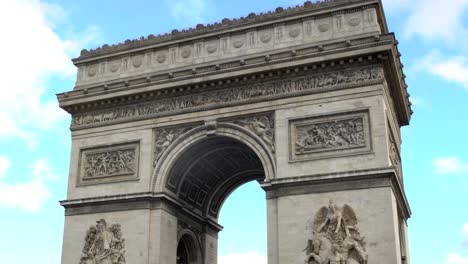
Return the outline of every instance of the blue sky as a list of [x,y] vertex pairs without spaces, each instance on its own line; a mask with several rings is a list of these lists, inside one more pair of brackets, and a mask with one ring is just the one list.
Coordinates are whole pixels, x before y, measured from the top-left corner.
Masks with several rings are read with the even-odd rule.
[[[188,28],[200,23],[208,23],[247,15],[248,13],[272,10],[279,6],[297,5],[304,1],[284,0],[237,1],[195,0],[128,1],[123,0],[79,1],[1,0],[0,5],[0,57],[3,61],[0,65],[0,213],[0,252],[3,263],[30,263],[47,264],[60,263],[64,213],[57,200],[65,200],[70,151],[69,116],[57,107],[55,93],[72,90],[77,72],[70,61],[83,48],[94,48],[103,44],[112,44],[143,36],[168,32],[175,28]],[[468,264],[468,25],[468,0],[383,0],[390,29],[395,32],[398,39],[415,113],[410,126],[402,128],[403,138],[402,153],[406,188],[413,215],[409,222],[410,257],[413,263],[443,264]],[[225,227],[220,236],[220,264],[243,263],[266,263],[266,212],[263,192],[255,182],[244,185],[229,198],[223,207],[220,221]]]

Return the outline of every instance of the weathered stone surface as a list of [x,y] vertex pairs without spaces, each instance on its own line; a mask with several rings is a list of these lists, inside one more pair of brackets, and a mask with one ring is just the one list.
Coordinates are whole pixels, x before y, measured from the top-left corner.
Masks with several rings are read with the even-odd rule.
[[139,143],[132,143],[128,144],[118,144],[108,147],[100,147],[81,150],[81,170],[79,184],[91,184],[102,183],[121,180],[130,180],[138,178]]
[[76,115],[73,117],[72,128],[78,128],[81,126],[94,126],[108,123],[127,122],[136,119],[152,118],[167,115],[219,107],[232,103],[243,104],[258,100],[274,99],[278,97],[287,97],[300,95],[322,91],[322,89],[330,89],[343,88],[369,84],[378,83],[383,81],[383,71],[377,64],[365,67],[320,73],[312,73],[308,75],[296,78],[266,82],[256,82],[243,86],[224,89],[159,100],[152,102],[138,104]]
[[297,120],[292,120],[290,126],[291,160],[301,160],[311,158],[322,158],[335,155],[342,155],[369,152],[371,149],[369,118],[368,112],[364,110],[353,113],[346,113],[322,116],[315,116],[308,118],[304,118]]
[[404,193],[400,151],[400,127],[409,123],[411,111],[395,37],[388,31],[380,0],[335,0],[316,3],[306,2],[303,6],[277,9],[273,12],[206,25],[161,36],[151,36],[83,52],[74,62],[79,69],[75,90],[58,95],[60,106],[72,115],[72,150],[67,200],[62,202],[66,215],[62,263],[121,264],[125,263],[216,264],[218,232],[223,228],[217,222],[223,202],[236,188],[248,181],[257,180],[266,192],[268,216],[268,264],[311,263],[317,264],[358,263],[400,264],[406,256],[406,221],[411,213]]
[[96,227],[91,226],[86,233],[85,244],[82,251],[83,255],[80,260],[79,264],[86,264],[90,263],[101,264],[105,264],[109,263],[116,264],[126,264],[125,255],[125,240],[122,236],[121,227],[119,224],[114,224],[108,227],[104,218],[97,221]]

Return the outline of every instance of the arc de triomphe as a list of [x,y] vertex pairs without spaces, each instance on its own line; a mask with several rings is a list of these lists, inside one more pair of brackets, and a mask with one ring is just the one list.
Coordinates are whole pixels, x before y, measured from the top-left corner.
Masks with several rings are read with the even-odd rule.
[[331,0],[272,11],[184,30],[175,30],[168,34],[142,38],[83,52],[73,61],[79,70],[74,90],[57,95],[60,106],[72,115],[72,148],[67,200],[60,202],[66,209],[62,264],[120,264],[124,263],[153,264],[212,264],[217,262],[217,234],[222,229],[217,220],[223,202],[234,189],[248,181],[257,180],[266,192],[268,237],[268,264],[310,263],[329,264],[377,263],[384,264],[407,263],[407,221],[410,211],[404,190],[400,153],[400,127],[408,125],[412,111],[395,35],[389,32],[380,0]]

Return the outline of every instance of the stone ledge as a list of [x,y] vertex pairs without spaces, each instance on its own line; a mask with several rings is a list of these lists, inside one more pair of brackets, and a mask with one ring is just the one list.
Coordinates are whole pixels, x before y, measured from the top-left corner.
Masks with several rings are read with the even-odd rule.
[[171,43],[140,47],[137,43],[126,51],[118,52],[111,52],[105,55],[73,60],[78,69],[77,81],[75,89],[82,89],[87,86],[112,81],[118,78],[136,76],[166,71],[173,72],[174,77],[180,68],[188,67],[188,72],[194,73],[200,69],[199,65],[208,63],[219,64],[223,68],[225,60],[239,58],[238,64],[242,65],[246,63],[243,59],[244,56],[280,50],[306,44],[315,44],[319,46],[328,41],[349,40],[364,36],[385,34],[380,25],[382,15],[378,13],[378,0],[334,0],[338,2],[344,2],[331,10],[316,12],[308,11],[292,17],[275,16],[273,20],[269,20],[262,23],[255,23],[248,28],[239,26],[231,30],[202,35],[195,38],[187,38]]
[[[337,12],[337,9],[344,5],[361,4],[366,4],[368,5],[377,4],[381,5],[379,1],[373,0],[369,1],[357,0],[322,0],[314,3],[310,1],[306,1],[303,5],[285,8],[279,7],[273,11],[257,14],[251,13],[245,17],[234,19],[225,18],[220,22],[205,25],[199,24],[194,28],[183,30],[174,29],[171,33],[156,36],[152,34],[147,36],[132,40],[128,39],[121,43],[113,45],[106,44],[95,49],[89,50],[82,50],[79,58],[73,60],[78,62],[79,60],[99,55],[109,54],[109,53],[150,46],[156,44],[185,39],[211,33],[216,33],[220,31],[249,25],[256,23],[267,22],[274,19],[289,17],[302,14],[305,12],[311,12],[320,14],[324,11],[333,12]],[[386,23],[383,27],[385,32],[387,32]]]
[[401,180],[397,175],[395,168],[389,167],[387,168],[379,168],[364,170],[340,172],[329,174],[322,174],[298,177],[278,178],[261,184],[263,189],[267,192],[267,199],[272,199],[283,196],[298,195],[313,193],[317,193],[330,192],[342,190],[350,190],[376,188],[388,187],[392,188],[402,215],[407,219],[411,216],[411,210],[405,194]]

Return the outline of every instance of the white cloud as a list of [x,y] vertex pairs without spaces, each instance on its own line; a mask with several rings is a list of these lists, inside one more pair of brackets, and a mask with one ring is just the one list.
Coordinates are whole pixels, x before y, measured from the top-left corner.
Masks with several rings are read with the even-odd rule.
[[0,157],[0,179],[4,178],[6,175],[7,171],[11,164],[8,158],[1,156]]
[[48,159],[44,158],[35,162],[32,166],[33,172],[32,170],[32,175],[34,179],[53,180],[57,180],[58,178],[57,176],[52,173],[51,167],[49,162]]
[[414,34],[417,34],[430,39],[440,38],[452,43],[461,35],[465,35],[467,32],[463,24],[463,16],[468,7],[468,0],[420,0],[411,2],[412,11],[410,14],[406,24],[406,34],[410,36]]
[[0,41],[0,56],[3,62],[0,66],[0,71],[2,75],[2,81],[0,101],[0,138],[19,138],[24,140],[33,148],[37,142],[37,131],[51,130],[54,124],[66,118],[67,114],[59,108],[55,98],[45,102],[44,96],[48,91],[48,82],[53,75],[68,78],[74,77],[75,69],[70,60],[70,54],[77,54],[77,48],[82,41],[61,39],[59,35],[54,32],[54,22],[65,20],[64,10],[58,5],[42,3],[38,0],[2,0],[0,4],[0,33],[4,41]]
[[446,264],[468,264],[468,257],[466,257],[453,253],[449,253],[447,257]]
[[50,198],[51,194],[44,183],[40,180],[34,180],[27,183],[21,183],[10,185],[4,183],[0,183],[0,206],[3,206],[17,208],[21,208],[26,210],[32,212],[38,211],[46,200]]
[[442,158],[434,160],[434,164],[438,173],[443,174],[461,173],[468,172],[468,163],[464,162],[462,162],[459,158],[455,157],[449,157],[447,158]]
[[425,70],[433,74],[449,81],[457,83],[462,85],[468,90],[468,56],[459,56],[451,57],[445,56],[438,50],[433,50],[427,55],[423,58],[418,66],[420,69]]
[[52,196],[47,186],[47,181],[53,179],[58,179],[52,172],[49,163],[46,159],[41,159],[32,164],[31,178],[30,182],[9,184],[6,176],[2,179],[0,179],[0,206],[15,208],[20,208],[30,212],[37,212],[47,200]]
[[205,10],[207,5],[206,0],[188,0],[184,1],[180,0],[173,0],[171,1],[166,1],[169,6],[170,6],[171,10],[171,14],[176,20],[180,21],[184,21],[191,24],[201,23],[203,20],[202,15]]
[[385,11],[392,11],[408,7],[409,3],[410,5],[412,1],[410,0],[383,0],[383,4]]
[[261,255],[257,252],[252,251],[252,252],[233,254],[218,257],[218,264],[240,264],[238,263],[247,264],[267,264],[267,257]]
[[455,157],[450,157],[446,158],[442,158],[434,160],[434,164],[436,168],[436,171],[440,174],[444,174],[463,173],[468,172],[468,163],[462,162],[459,158]]

